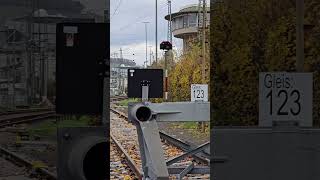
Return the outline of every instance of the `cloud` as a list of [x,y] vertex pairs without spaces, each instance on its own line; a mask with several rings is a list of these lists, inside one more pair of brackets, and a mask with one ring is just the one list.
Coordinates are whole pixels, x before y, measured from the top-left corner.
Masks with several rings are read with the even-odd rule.
[[[120,48],[122,51],[123,58],[128,59],[135,60],[135,62],[139,65],[143,65],[145,61],[146,57],[146,46],[145,42],[141,42],[139,43],[134,43],[123,45],[112,45],[110,49],[110,53],[111,57],[120,57]],[[155,61],[155,42],[150,43],[150,41],[147,46],[148,46],[147,53],[148,63],[150,63],[150,51],[151,53],[151,59]],[[173,50],[177,52],[178,52],[178,56],[182,51],[182,42],[181,40],[179,41],[175,41],[176,46],[173,46]],[[164,55],[163,51],[159,49],[158,52],[158,58],[160,58]]]
[[[126,48],[131,49],[127,51],[129,52],[124,51],[124,57],[130,59],[135,59],[138,64],[142,64],[145,59],[145,26],[142,22],[146,21],[150,22],[147,26],[148,44],[153,46],[153,52],[155,52],[155,0],[110,0],[111,34],[111,52],[115,51],[119,52],[120,47],[125,50]],[[167,38],[167,22],[164,18],[165,15],[167,15],[167,0],[158,0],[158,48],[161,41],[166,40]],[[182,7],[186,5],[194,4],[198,3],[198,0],[173,0],[172,3],[172,12],[177,12]],[[181,40],[174,38],[173,40],[173,44],[176,48],[181,49],[182,45]],[[162,52],[158,49],[158,59]],[[133,56],[132,54],[136,54]],[[149,52],[149,46],[148,49]]]
[[[123,57],[124,58],[128,59],[133,60],[139,65],[143,65],[143,64],[145,60],[145,43],[131,43],[133,44],[121,45],[115,45],[111,46],[110,53],[111,57],[120,57],[120,48],[122,49],[122,53]],[[148,50],[149,52],[149,48],[148,46]],[[149,56],[148,59],[149,61]]]
[[[146,46],[145,42],[142,42],[138,43],[133,43],[125,45],[112,45],[110,51],[111,58],[112,57],[120,57],[120,48],[122,51],[123,58],[133,60],[138,64],[136,65],[140,65],[142,66],[146,60]],[[150,62],[150,45],[151,47],[151,58],[153,62],[155,55],[155,45],[154,43],[150,44],[152,43],[148,44],[147,55],[148,65]],[[183,43],[178,41],[175,43],[180,45],[172,48],[174,49],[174,50],[181,53],[182,49],[179,47],[183,46],[180,44]],[[158,53],[158,58],[162,57],[164,53],[163,51],[159,50]]]

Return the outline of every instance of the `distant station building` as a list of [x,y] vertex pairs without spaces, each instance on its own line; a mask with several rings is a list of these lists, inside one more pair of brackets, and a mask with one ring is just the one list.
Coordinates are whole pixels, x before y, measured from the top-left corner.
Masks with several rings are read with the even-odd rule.
[[111,96],[120,95],[125,95],[127,91],[127,69],[130,68],[136,68],[136,63],[132,60],[121,58],[111,58],[110,61],[110,73],[111,71],[110,78],[110,94]]
[[56,25],[57,23],[66,22],[103,22],[103,13],[101,16],[85,10],[85,8],[79,1],[65,0],[60,0],[54,1],[46,0],[38,1],[32,0],[28,1],[12,0],[4,0],[0,2],[0,82],[0,107],[12,107],[36,104],[40,102],[43,97],[53,97],[55,94],[55,73]]
[[[200,34],[199,34],[202,29],[202,17],[203,15],[201,6],[200,9],[198,4],[193,4],[195,5],[189,5],[181,8],[180,11],[171,14],[172,29],[172,33],[174,37],[179,38],[183,40],[183,51],[185,52],[189,47],[191,43],[198,40]],[[210,22],[210,8],[207,4],[206,28],[210,27],[209,26]],[[165,18],[168,22],[170,19],[170,15],[166,15]]]

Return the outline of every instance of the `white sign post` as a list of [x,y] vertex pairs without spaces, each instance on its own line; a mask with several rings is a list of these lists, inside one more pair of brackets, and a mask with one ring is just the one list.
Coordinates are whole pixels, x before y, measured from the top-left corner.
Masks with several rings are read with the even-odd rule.
[[313,86],[312,73],[298,73],[276,72],[264,72],[259,74],[259,126],[266,126],[271,127],[273,121],[295,121],[299,122],[299,125],[305,127],[312,127],[312,108]]
[[208,85],[206,84],[192,84],[191,87],[191,100],[192,102],[197,101],[202,101],[207,102],[208,100]]

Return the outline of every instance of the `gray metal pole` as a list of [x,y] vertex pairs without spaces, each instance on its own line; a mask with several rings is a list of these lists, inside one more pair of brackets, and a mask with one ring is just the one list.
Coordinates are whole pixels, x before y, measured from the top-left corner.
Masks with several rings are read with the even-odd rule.
[[12,108],[15,109],[15,98],[16,100],[15,95],[17,93],[15,93],[16,73],[16,57],[17,59],[15,49],[16,43],[15,45],[16,37],[16,30],[14,30],[13,35],[13,49],[12,60],[13,58],[12,69],[13,73],[12,74]]
[[[103,82],[103,102],[102,119],[102,125],[104,125],[104,126],[108,125],[108,120],[110,116],[109,112],[110,104],[110,79],[109,81],[108,77],[104,77]],[[105,23],[109,23],[109,13],[106,13],[105,16]],[[107,65],[107,61],[105,58],[103,62],[104,63]],[[109,74],[109,78],[112,78],[110,77],[111,72]],[[104,75],[108,75],[107,71],[106,74]],[[109,7],[109,4],[106,6]],[[111,71],[109,68],[108,71]]]
[[168,0],[169,8],[168,6],[169,10],[169,28],[170,26],[169,31],[169,40],[171,44],[172,42],[172,20],[171,5],[171,0]]
[[148,57],[147,50],[147,23],[145,23],[145,29],[146,43],[146,58],[145,56],[146,60],[146,69],[147,67],[147,55]]
[[205,35],[206,27],[206,14],[207,16],[206,7],[206,2],[207,1],[203,0],[203,22],[202,26],[203,30],[202,43],[202,83],[205,84],[205,55],[206,51],[205,47],[206,43],[205,44],[206,39]]
[[[120,84],[122,83],[120,82],[120,71],[119,68],[117,68],[117,91],[118,91],[118,93],[120,92]],[[119,95],[119,94],[118,95]]]
[[[103,102],[102,119],[102,125],[107,125],[108,123],[108,115],[107,111],[109,110],[109,104],[111,104],[106,101],[109,101],[109,96],[111,95],[108,95],[110,87],[109,89],[109,83],[108,78],[105,77],[103,81]],[[105,60],[104,63],[106,63]]]
[[[201,67],[202,71],[202,84],[206,84],[205,74],[206,54],[206,42],[205,44],[206,38],[206,18],[207,14],[206,5],[206,0],[203,0],[203,10],[202,8],[203,13],[203,17],[202,30],[203,30],[202,35],[202,69]],[[205,124],[202,122],[200,122],[202,133],[203,132],[205,131]]]
[[30,105],[32,104],[33,91],[32,90],[32,53],[30,48],[29,45],[31,41],[33,36],[32,35],[33,26],[32,22],[33,14],[33,4],[31,1],[30,7],[28,6],[26,7],[31,9],[30,10],[27,21],[27,30],[28,34],[27,41],[27,78],[27,87],[26,85],[27,91],[27,104]]
[[17,55],[13,54],[13,61],[14,59],[13,63],[13,67],[12,68],[13,71],[12,78],[13,76],[12,81],[12,108],[15,109],[16,105],[16,94],[15,90],[16,78],[16,56]]
[[158,48],[157,50],[158,44],[158,39],[157,41],[158,36],[157,38],[158,33],[157,29],[158,23],[158,12],[157,14],[158,9],[157,4],[158,6],[158,1],[156,0],[156,10],[155,25],[155,49],[156,47],[155,51],[156,65],[158,64]]
[[149,53],[150,57],[149,62],[150,60],[150,66],[152,66],[152,48],[151,50],[152,46],[149,46]]
[[296,8],[297,14],[296,31],[297,36],[296,45],[296,68],[298,72],[303,72],[304,60],[304,22],[304,0],[296,0]]
[[146,45],[146,50],[145,63],[146,68],[147,68],[147,64],[148,60],[147,61],[148,56],[147,51],[148,46],[147,43],[147,24],[150,22],[143,22],[145,25],[145,31]]

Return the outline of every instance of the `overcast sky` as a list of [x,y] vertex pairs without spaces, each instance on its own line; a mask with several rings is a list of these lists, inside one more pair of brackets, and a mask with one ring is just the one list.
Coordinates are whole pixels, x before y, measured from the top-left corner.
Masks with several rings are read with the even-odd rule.
[[[149,50],[151,45],[151,50],[155,55],[155,0],[110,0],[110,5],[111,45],[111,57],[113,57],[115,52],[119,58],[120,48],[122,48],[124,58],[135,60],[136,64],[142,65],[145,60],[145,50],[146,46],[145,29],[143,22],[151,22],[147,24],[148,42],[148,62],[150,58]],[[167,22],[164,18],[168,11],[167,4],[167,0],[158,0],[158,58],[164,53],[159,48],[160,41],[167,40]],[[192,4],[197,4],[199,0],[172,0],[172,13],[179,11],[181,7]],[[173,37],[173,47],[181,51],[182,47],[182,40]]]
[[88,11],[92,11],[99,15],[102,15],[103,17],[104,11],[105,10],[109,0],[76,0],[79,1],[85,6],[85,10]]

